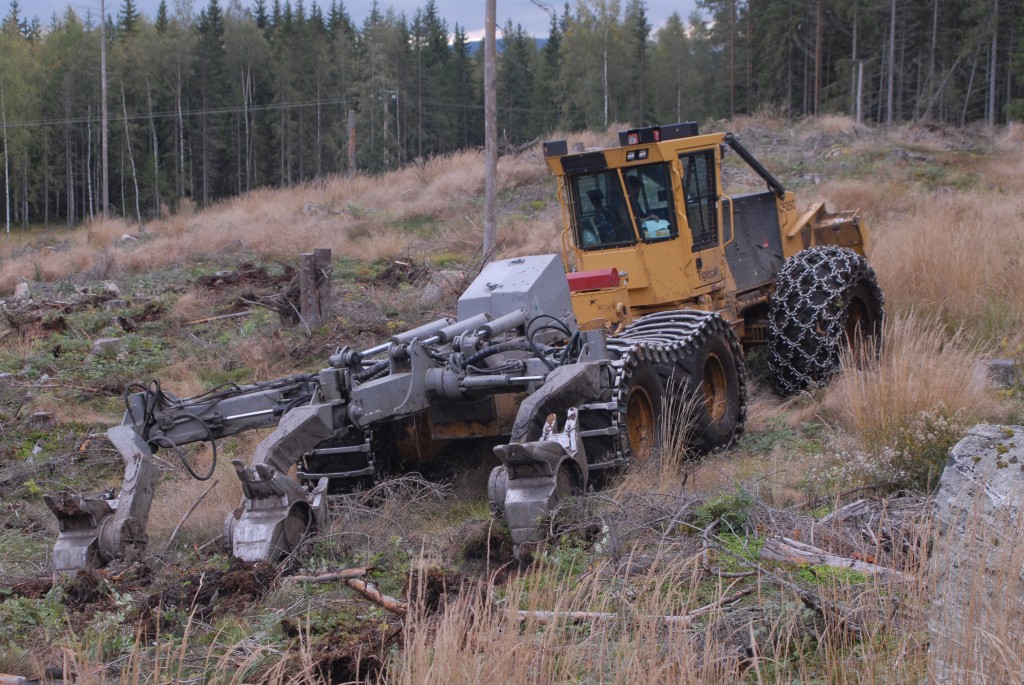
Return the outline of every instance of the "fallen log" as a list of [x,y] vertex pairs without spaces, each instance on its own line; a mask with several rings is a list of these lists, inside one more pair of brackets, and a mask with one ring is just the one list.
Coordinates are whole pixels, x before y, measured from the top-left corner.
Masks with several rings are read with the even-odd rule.
[[339,571],[308,575],[297,575],[289,576],[282,579],[294,582],[331,582],[340,580],[366,598],[393,613],[400,615],[406,615],[408,608],[407,603],[389,596],[382,593],[371,583],[361,579],[374,569],[372,567],[356,567]]
[[899,571],[863,561],[830,553],[820,548],[785,537],[775,536],[767,539],[761,549],[760,558],[780,562],[828,566],[836,568],[845,568],[888,581],[909,582],[911,577]]
[[405,615],[407,611],[407,604],[404,602],[383,594],[375,587],[365,581],[355,578],[349,578],[344,582],[350,587],[361,593],[366,598],[391,612],[401,616]]
[[374,567],[357,567],[355,568],[345,569],[338,571],[307,575],[293,575],[282,578],[282,580],[296,582],[330,582],[365,577]]

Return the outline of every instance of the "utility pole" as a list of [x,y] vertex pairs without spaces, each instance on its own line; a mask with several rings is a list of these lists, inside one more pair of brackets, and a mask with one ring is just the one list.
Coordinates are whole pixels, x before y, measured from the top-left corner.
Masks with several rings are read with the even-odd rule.
[[497,165],[496,88],[496,0],[486,0],[485,21],[484,74],[485,108],[485,204],[483,256],[485,262],[489,260],[497,242],[496,207]]
[[353,109],[348,109],[348,177],[351,178],[355,176],[356,170],[356,111]]
[[101,0],[101,16],[100,29],[101,51],[101,160],[102,188],[102,218],[108,218],[109,189],[108,158],[108,121],[107,96],[106,36],[105,27],[106,23],[105,0]]

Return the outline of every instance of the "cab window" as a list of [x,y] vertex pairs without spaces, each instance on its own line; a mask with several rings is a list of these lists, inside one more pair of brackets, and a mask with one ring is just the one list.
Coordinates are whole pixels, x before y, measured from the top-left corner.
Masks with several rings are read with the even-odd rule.
[[669,170],[667,164],[655,164],[645,166],[628,168],[623,172],[631,211],[641,238],[645,243],[674,239],[678,234],[672,200]]
[[681,155],[680,158],[683,174],[682,182],[684,191],[686,216],[692,233],[693,244],[692,251],[698,252],[718,245],[717,205],[718,201],[715,173],[715,159],[713,149]]
[[635,244],[636,239],[626,198],[617,171],[608,170],[596,173],[575,176],[570,179],[570,189],[573,199],[573,219],[576,244],[586,250],[621,246]]

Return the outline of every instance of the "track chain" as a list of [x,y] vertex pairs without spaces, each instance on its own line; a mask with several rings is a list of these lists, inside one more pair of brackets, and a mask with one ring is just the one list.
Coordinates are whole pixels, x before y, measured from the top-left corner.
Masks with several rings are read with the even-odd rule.
[[581,410],[604,413],[608,418],[600,423],[609,425],[613,446],[613,455],[598,457],[601,468],[625,465],[631,456],[625,418],[627,395],[633,373],[642,365],[651,364],[658,373],[666,392],[665,402],[669,401],[669,392],[683,392],[688,385],[690,372],[684,366],[711,336],[722,335],[728,342],[736,363],[738,382],[740,413],[731,442],[739,438],[742,433],[746,415],[745,367],[740,344],[730,326],[719,314],[697,310],[676,310],[646,315],[632,322],[620,334],[608,338],[607,347],[616,359],[610,364],[614,375],[610,402],[584,405]]
[[839,370],[840,350],[845,340],[846,308],[853,288],[863,283],[867,295],[877,301],[879,322],[882,316],[883,296],[874,272],[865,258],[849,249],[836,246],[822,246],[803,250],[787,260],[778,273],[776,289],[771,302],[768,320],[768,364],[773,376],[776,391],[783,396],[792,395],[813,385],[827,382]]

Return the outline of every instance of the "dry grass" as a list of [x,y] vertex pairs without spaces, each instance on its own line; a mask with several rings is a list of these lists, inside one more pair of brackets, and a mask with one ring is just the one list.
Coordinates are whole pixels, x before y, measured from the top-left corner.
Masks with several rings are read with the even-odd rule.
[[985,356],[986,349],[974,342],[962,331],[950,335],[933,319],[911,313],[894,315],[886,321],[884,349],[876,362],[872,350],[859,358],[849,353],[845,354],[843,371],[827,388],[821,405],[824,416],[858,439],[868,450],[876,452],[895,443],[917,417],[927,412],[942,413],[966,426],[983,419],[998,416],[998,406],[987,392],[983,380],[975,377],[977,361]]
[[989,196],[959,193],[953,195],[912,199],[906,216],[877,233],[872,261],[879,275],[888,300],[898,309],[911,307],[935,313],[954,326],[965,326],[974,333],[991,340],[1019,330],[1024,318],[1024,300],[1018,296],[1024,289],[1024,204],[1007,198],[996,200]]
[[[160,549],[191,506],[212,486],[210,492],[190,515],[180,532],[177,541],[189,544],[203,544],[223,533],[225,514],[237,506],[242,499],[241,485],[230,461],[235,457],[249,463],[256,445],[266,436],[267,431],[254,431],[237,437],[230,453],[225,453],[223,443],[218,450],[218,462],[214,473],[209,481],[198,481],[185,474],[171,450],[163,450],[157,454],[161,459],[177,468],[177,473],[172,476],[164,476],[158,486],[150,516],[148,530],[153,539],[153,549]],[[201,448],[190,452],[192,469],[203,476],[208,471],[212,452],[207,444]]]
[[805,484],[813,490],[840,492],[859,486],[880,483],[890,488],[906,487],[928,489],[935,487],[950,448],[971,425],[981,420],[998,420],[1006,410],[985,387],[984,378],[977,375],[978,360],[989,355],[989,350],[961,330],[951,335],[935,319],[910,312],[889,317],[885,327],[885,344],[879,356],[872,348],[843,354],[843,370],[815,399],[821,418],[830,428],[825,451],[807,458]]

